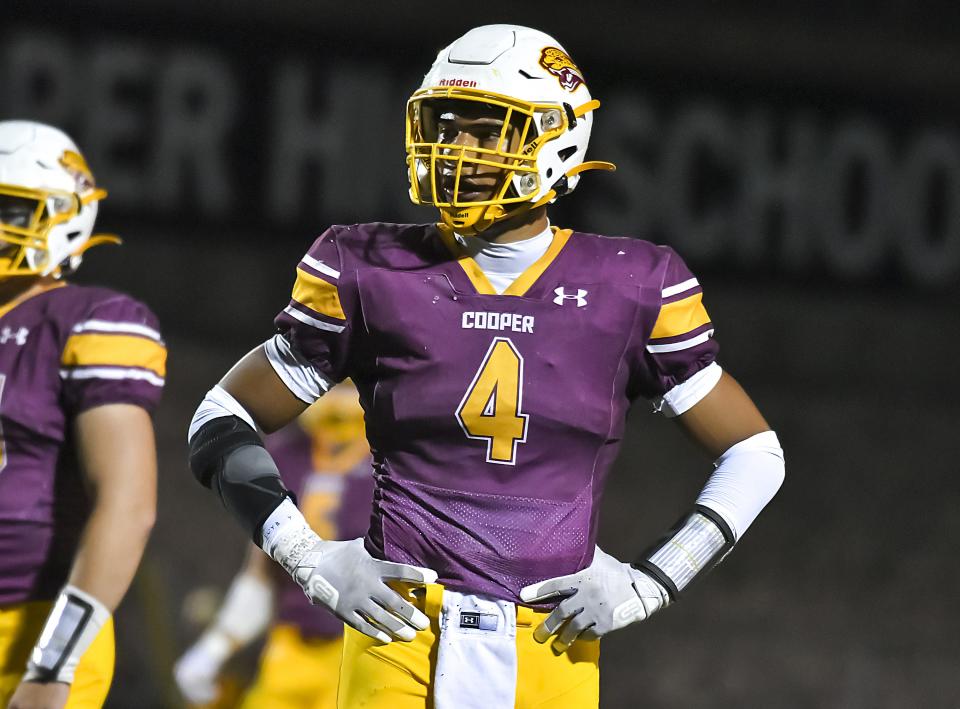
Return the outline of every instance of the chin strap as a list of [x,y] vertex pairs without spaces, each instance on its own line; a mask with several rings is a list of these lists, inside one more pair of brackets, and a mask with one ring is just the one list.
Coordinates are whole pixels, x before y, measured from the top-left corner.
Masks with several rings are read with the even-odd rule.
[[450,230],[462,236],[469,237],[475,236],[498,222],[518,215],[531,208],[528,202],[509,212],[501,205],[488,205],[479,218],[470,226],[455,224],[448,211],[440,210],[441,216],[441,223]]

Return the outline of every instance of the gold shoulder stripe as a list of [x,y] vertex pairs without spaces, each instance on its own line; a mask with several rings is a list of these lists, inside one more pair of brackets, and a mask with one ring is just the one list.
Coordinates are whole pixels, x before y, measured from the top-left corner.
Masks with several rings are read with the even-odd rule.
[[651,335],[651,339],[672,337],[684,334],[711,321],[702,302],[702,293],[696,293],[690,297],[671,303],[662,306]]
[[342,320],[346,319],[339,297],[337,286],[298,268],[296,281],[293,290],[292,299],[322,315]]
[[112,366],[137,367],[149,370],[165,378],[167,349],[162,345],[152,339],[120,334],[75,334],[68,339],[62,355],[62,366]]

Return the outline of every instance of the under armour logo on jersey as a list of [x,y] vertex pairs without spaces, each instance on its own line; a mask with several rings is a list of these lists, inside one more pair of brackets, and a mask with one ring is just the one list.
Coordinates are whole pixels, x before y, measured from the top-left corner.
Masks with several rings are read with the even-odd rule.
[[588,291],[584,289],[577,289],[575,293],[568,293],[564,287],[557,287],[554,292],[555,292],[556,296],[553,301],[556,305],[563,305],[565,300],[575,300],[578,308],[583,307],[587,304],[586,297]]
[[12,340],[19,346],[25,345],[26,343],[29,330],[23,327],[18,328],[15,332],[11,327],[4,327],[0,332],[0,344],[6,344]]

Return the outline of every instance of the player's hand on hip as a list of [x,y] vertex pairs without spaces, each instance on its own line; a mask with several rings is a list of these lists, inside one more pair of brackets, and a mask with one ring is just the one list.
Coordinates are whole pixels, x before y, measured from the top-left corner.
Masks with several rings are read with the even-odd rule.
[[41,683],[30,681],[23,681],[18,686],[8,705],[8,709],[62,709],[66,703],[70,692],[70,685],[60,682]]
[[593,640],[632,623],[641,621],[669,603],[668,592],[659,583],[643,572],[617,560],[596,547],[593,561],[588,567],[574,574],[550,579],[524,587],[520,592],[521,599],[528,603],[542,602],[559,597],[563,599],[534,632],[534,639],[542,644],[556,634],[552,647],[559,653],[565,652],[576,639]]
[[394,639],[405,641],[413,641],[417,630],[426,630],[430,623],[428,617],[386,584],[387,580],[409,584],[422,585],[435,582],[438,574],[430,569],[375,559],[366,551],[362,538],[349,541],[334,541],[320,540],[301,558],[291,573],[312,603],[326,606],[347,624],[360,632],[387,644]]

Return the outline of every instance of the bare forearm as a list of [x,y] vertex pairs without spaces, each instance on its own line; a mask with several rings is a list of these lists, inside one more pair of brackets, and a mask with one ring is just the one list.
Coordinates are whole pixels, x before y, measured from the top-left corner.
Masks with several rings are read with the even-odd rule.
[[69,582],[98,599],[113,612],[127,590],[142,556],[156,513],[156,455],[152,424],[144,409],[127,405],[111,405],[92,409],[80,415],[77,421],[78,448],[94,502],[92,512],[82,534]]
[[112,612],[123,598],[140,563],[154,520],[153,507],[145,505],[140,509],[121,504],[116,500],[108,500],[96,504],[84,530],[68,582],[96,597]]

